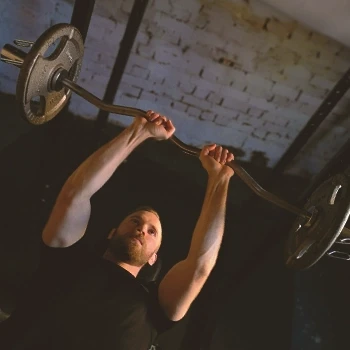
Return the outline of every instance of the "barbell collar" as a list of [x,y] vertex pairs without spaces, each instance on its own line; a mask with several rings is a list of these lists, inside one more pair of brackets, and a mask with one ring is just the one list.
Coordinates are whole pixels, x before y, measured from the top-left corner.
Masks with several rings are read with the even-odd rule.
[[10,44],[5,44],[1,50],[1,61],[12,64],[13,65],[19,67],[21,67],[27,54],[27,53]]

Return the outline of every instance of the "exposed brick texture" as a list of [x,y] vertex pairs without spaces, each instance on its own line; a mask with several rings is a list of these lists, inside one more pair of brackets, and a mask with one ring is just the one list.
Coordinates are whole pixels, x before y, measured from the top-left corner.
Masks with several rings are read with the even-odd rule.
[[[175,1],[153,0],[149,3],[114,103],[145,109],[154,109],[171,117],[177,128],[177,136],[185,142],[199,147],[210,141],[243,149],[242,159],[249,160],[254,151],[262,152],[266,158],[268,166],[273,166],[283,154],[337,81],[350,66],[350,50],[335,41],[308,29],[262,3],[255,7],[255,0],[249,2],[229,0],[217,1],[179,0]],[[96,4],[85,46],[84,62],[78,83],[99,97],[103,97],[133,3],[127,0],[99,0]],[[16,1],[5,0],[0,3],[0,44],[10,43],[16,38],[34,40],[53,24],[70,21],[73,1],[52,0]],[[349,137],[350,121],[349,114],[350,92],[336,107],[302,151],[288,171],[306,176],[317,173]],[[0,91],[14,93],[19,69],[0,63]],[[72,111],[86,118],[95,118],[98,112],[97,108],[77,96],[73,96],[70,105]],[[125,125],[130,124],[131,118],[111,115],[109,120]]]

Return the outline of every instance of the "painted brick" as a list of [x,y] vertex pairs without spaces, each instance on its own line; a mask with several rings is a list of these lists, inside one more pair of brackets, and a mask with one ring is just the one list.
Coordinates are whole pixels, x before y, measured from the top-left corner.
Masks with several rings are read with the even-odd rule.
[[201,109],[206,109],[210,110],[212,105],[208,102],[203,100],[201,100],[191,95],[185,95],[182,101],[182,102],[195,106],[203,108]]
[[[216,124],[224,126],[229,126],[233,122],[234,118],[230,116],[219,114],[215,117],[214,121]],[[234,117],[234,114],[233,115]]]
[[202,78],[198,76],[190,76],[190,82],[197,86],[199,88],[219,93],[222,87],[222,85],[214,83],[210,81],[205,80]]
[[314,106],[319,106],[323,101],[323,100],[316,97],[311,96],[305,93],[302,93],[298,99],[299,102]]
[[257,97],[251,97],[249,100],[249,102],[250,106],[264,110],[268,111],[272,111],[276,109],[276,107],[273,103],[269,102],[265,99]]
[[202,120],[213,121],[214,121],[215,115],[213,112],[207,111],[203,111],[205,112],[202,112],[199,118]]
[[267,25],[267,31],[270,33],[272,33],[281,39],[287,38],[287,37],[291,31],[291,28],[284,23],[273,19],[269,21]]
[[289,98],[277,95],[275,95],[272,100],[272,102],[276,105],[283,107],[289,108],[291,106],[295,103],[295,101],[291,101]]
[[222,115],[220,116],[226,117],[232,119],[238,117],[239,113],[236,111],[234,111],[231,109],[226,108],[222,106],[218,106],[216,105],[211,109],[218,115]]
[[247,93],[252,96],[258,97],[261,98],[268,100],[272,100],[273,96],[274,96],[272,92],[267,90],[266,89],[253,86],[248,86],[245,91]]
[[171,3],[172,2],[161,0],[155,0],[153,4],[153,9],[158,10],[160,12],[169,13],[171,12],[173,7]]
[[[192,94],[194,91],[196,87],[195,85],[189,82],[180,82],[179,87],[179,89],[183,92],[187,94]],[[197,95],[196,97],[198,97]]]
[[247,134],[251,134],[254,130],[254,128],[251,124],[247,123],[239,124],[235,119],[231,125],[233,129],[243,132]]
[[259,128],[260,129],[256,129],[251,133],[251,137],[252,136],[259,139],[264,139],[267,133],[267,131],[265,130],[263,130]]
[[278,95],[286,97],[292,100],[295,100],[299,93],[299,90],[277,83],[273,86],[272,91],[272,92]]
[[293,122],[297,122],[301,121],[303,123],[309,119],[309,116],[306,115],[300,112],[290,109],[279,108],[276,112],[279,115],[287,120],[292,120]]
[[16,92],[17,81],[11,80],[13,79],[5,78],[1,73],[0,75],[0,87],[1,91],[2,91],[9,94],[15,94]]
[[85,74],[89,75],[90,77],[96,72],[98,72],[99,75],[103,75],[110,76],[111,71],[111,67],[99,62],[86,61],[86,63],[83,63],[79,78]]
[[234,88],[226,86],[223,86],[220,90],[220,94],[223,95],[224,98],[232,98],[240,101],[245,102],[249,101],[250,97],[250,96],[248,93],[234,89]]
[[274,85],[272,81],[269,80],[257,75],[257,74],[248,73],[247,75],[246,73],[246,79],[248,83],[248,85],[252,85],[267,90],[271,90],[273,86]]
[[177,101],[173,103],[172,107],[176,110],[182,112],[186,112],[189,107],[189,105],[188,105]]
[[183,63],[181,50],[177,47],[157,47],[155,51],[155,60],[160,63],[163,64],[170,64],[177,67],[182,65]]
[[198,33],[196,36],[197,38],[197,42],[203,45],[211,47],[223,47],[225,46],[225,42],[221,37],[214,33],[207,32],[203,33],[202,31],[198,31]]
[[149,58],[153,58],[155,54],[155,51],[153,47],[144,45],[143,44],[139,44],[137,47],[137,51],[136,49],[137,54],[143,57]]
[[232,82],[231,69],[230,67],[223,66],[215,62],[211,61],[205,63],[203,71],[201,75],[202,78],[221,85],[227,85],[231,83]]
[[265,122],[271,123],[279,126],[284,127],[287,125],[288,121],[289,120],[285,118],[282,113],[273,113],[267,112],[266,114],[265,112],[262,118],[264,121]]
[[312,114],[316,111],[317,107],[313,105],[309,105],[299,101],[289,107],[289,109],[291,109],[302,114],[309,116],[314,115]]
[[192,31],[190,27],[186,24],[184,22],[176,21],[178,20],[172,18],[167,14],[160,12],[156,11],[154,18],[153,16],[154,23],[157,23],[158,26],[164,28],[171,28],[172,31],[179,33],[181,33],[181,37],[189,35],[191,35]]
[[[154,0],[149,5],[139,31],[116,99],[124,104],[144,109],[148,106],[154,109],[159,105],[181,118],[189,107],[208,113],[207,120],[200,121],[198,111],[197,117],[191,118],[191,123],[181,135],[190,143],[221,142],[239,147],[246,141],[246,160],[253,150],[265,151],[270,165],[277,161],[281,149],[286,149],[297,132],[301,130],[331,88],[349,67],[350,50],[331,39],[315,33],[309,38],[309,29],[293,22],[292,40],[281,40],[290,29],[290,20],[264,4],[249,3],[257,18],[256,25],[268,18],[278,18],[280,22],[270,21],[270,29],[275,26],[274,33],[253,30],[250,24],[230,11],[224,2],[185,0],[170,1]],[[85,46],[84,61],[79,83],[97,96],[102,96],[118,51],[118,46],[124,32],[133,2],[124,0],[111,1],[101,0],[96,5]],[[72,2],[36,0],[35,2],[21,2],[26,16],[17,21],[18,6],[7,0],[6,15],[0,12],[0,31],[4,41],[9,42],[16,37],[33,40],[52,24],[60,22],[65,18],[69,21],[72,9]],[[347,120],[350,101],[344,99],[339,103],[312,140],[312,145],[303,152],[305,161],[296,162],[296,166],[305,167],[305,174],[333,155],[339,145],[344,143],[350,126]],[[14,93],[19,70],[0,64],[0,90]],[[73,108],[87,118],[96,118],[98,109],[79,98],[79,103],[72,104]],[[261,144],[252,143],[251,139],[262,141],[264,131],[262,123],[269,123],[269,138],[265,140],[266,148]],[[233,60],[234,66],[229,67],[217,61],[221,58]],[[110,118],[126,125],[131,118]],[[195,87],[194,96],[188,95],[190,83]],[[154,60],[156,51],[163,64]],[[241,131],[233,129],[233,124],[240,125]],[[188,88],[185,92],[179,87],[180,83]],[[271,89],[271,80],[277,83]],[[272,93],[275,97],[269,102]],[[211,121],[213,114],[218,116]],[[301,91],[299,100],[295,101]],[[173,54],[179,54],[178,59]]]
[[139,77],[143,79],[147,79],[150,74],[150,71],[147,69],[137,66],[133,66],[131,70],[130,74],[136,77]]
[[119,87],[120,92],[121,92],[126,95],[130,97],[136,97],[136,98],[140,97],[141,93],[142,90],[139,88],[125,84],[126,83],[121,83]]
[[188,9],[176,6],[176,1],[172,10],[171,13],[172,18],[174,18],[179,21],[187,23],[190,19],[192,14]]
[[202,12],[200,12],[195,18],[193,21],[193,23],[196,29],[200,29],[202,30],[206,29],[207,24],[209,23],[208,16],[206,15]]
[[280,137],[284,135],[286,131],[287,128],[284,126],[283,126],[268,122],[264,122],[264,124],[262,127],[262,129],[266,130],[267,132],[279,134],[280,136]]
[[140,99],[149,101],[154,102],[158,101],[157,100],[157,96],[158,97],[156,94],[147,92],[146,91],[142,91]]
[[189,116],[192,116],[197,118],[201,115],[202,111],[200,109],[190,106],[192,107],[189,107],[187,112]]
[[168,89],[163,90],[164,94],[176,101],[181,101],[183,99],[184,95],[185,94],[178,89],[176,88],[170,88]]
[[287,131],[285,135],[285,138],[289,140],[294,140],[297,136],[300,133],[301,129],[296,129],[289,127],[288,126]]
[[[201,99],[206,99],[209,95],[211,92],[209,90],[203,89],[196,87],[196,88],[193,93],[194,96]],[[209,99],[208,101],[210,102]]]
[[[189,12],[194,13],[199,13],[202,5],[201,3],[196,1],[192,2],[190,2],[187,0],[176,0],[178,1],[174,2],[174,7],[180,8],[184,8],[188,10]],[[159,1],[163,1],[161,0],[156,0]]]
[[248,112],[249,115],[254,118],[258,118],[262,116],[264,112],[264,110],[257,108],[255,108],[253,107],[249,109]]
[[267,134],[265,138],[266,141],[272,141],[277,143],[282,143],[282,146],[284,142],[283,141],[281,142],[281,134],[277,133],[269,132],[267,132]]
[[250,106],[248,103],[240,101],[230,97],[225,97],[223,101],[222,106],[227,108],[232,109],[235,111],[240,111],[245,113],[249,110]]
[[162,95],[157,97],[157,103],[158,105],[164,107],[168,107],[166,108],[170,107],[173,101],[172,99],[165,95]]
[[311,72],[304,67],[299,65],[294,65],[296,66],[290,66],[285,68],[284,73],[288,78],[289,81],[297,79],[297,80],[308,81],[310,80],[312,76]]
[[207,97],[207,101],[211,102],[209,103],[217,104],[221,104],[223,100],[223,97],[222,96],[217,94],[214,92],[210,92],[208,96]]
[[129,57],[128,61],[128,65],[142,67],[140,68],[149,69],[154,61],[151,59],[143,57],[137,54],[131,54]]
[[334,64],[333,69],[337,72],[344,73],[348,70],[350,65],[349,63],[350,62],[339,57],[336,57],[334,61]]

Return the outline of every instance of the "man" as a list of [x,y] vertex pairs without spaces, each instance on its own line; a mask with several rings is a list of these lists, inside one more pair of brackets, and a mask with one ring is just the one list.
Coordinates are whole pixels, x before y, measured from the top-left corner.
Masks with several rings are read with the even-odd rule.
[[182,319],[203,286],[215,264],[224,231],[225,211],[228,185],[234,170],[224,164],[234,158],[226,149],[212,145],[202,148],[200,159],[208,174],[208,182],[202,210],[195,228],[187,257],[172,268],[158,284],[144,287],[136,277],[144,264],[155,264],[162,237],[162,228],[158,214],[151,208],[141,208],[127,216],[109,235],[109,245],[102,258],[97,256],[84,245],[84,236],[90,216],[90,199],[110,178],[118,167],[139,144],[151,137],[157,140],[166,140],[174,133],[175,128],[170,120],[149,110],[147,120],[139,117],[118,136],[99,149],[83,162],[65,182],[42,234],[42,239],[45,244],[38,270],[24,292],[25,296],[9,319],[2,326],[2,349],[26,350],[51,349],[93,349],[148,350],[157,334],[166,330],[175,322]]

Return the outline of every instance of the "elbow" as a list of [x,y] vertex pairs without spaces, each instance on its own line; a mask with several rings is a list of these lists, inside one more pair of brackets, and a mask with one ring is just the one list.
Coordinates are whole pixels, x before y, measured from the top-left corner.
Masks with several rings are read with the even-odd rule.
[[215,265],[211,264],[203,264],[205,265],[201,265],[197,267],[196,268],[196,277],[201,279],[203,278],[207,279],[212,271]]
[[216,259],[214,260],[212,259],[208,260],[200,259],[196,259],[191,263],[192,267],[192,271],[194,271],[194,278],[195,280],[202,279],[207,279],[212,271],[215,265]]

